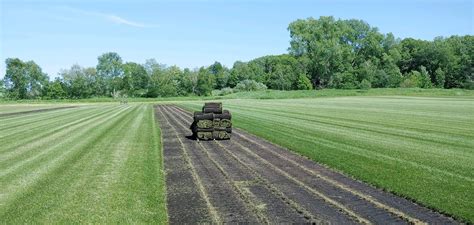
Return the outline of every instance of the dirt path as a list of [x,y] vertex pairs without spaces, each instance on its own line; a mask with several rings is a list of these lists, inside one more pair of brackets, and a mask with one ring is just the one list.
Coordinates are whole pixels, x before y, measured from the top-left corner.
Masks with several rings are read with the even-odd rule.
[[231,140],[221,141],[198,141],[190,139],[191,133],[189,126],[193,120],[190,113],[176,106],[162,105],[156,107],[155,113],[162,130],[164,162],[167,188],[167,205],[171,224],[210,222],[214,223],[237,222],[264,223],[336,223],[351,224],[358,223],[375,224],[385,223],[397,224],[420,223],[457,224],[454,220],[404,199],[374,188],[317,164],[309,160],[239,129],[234,129]]

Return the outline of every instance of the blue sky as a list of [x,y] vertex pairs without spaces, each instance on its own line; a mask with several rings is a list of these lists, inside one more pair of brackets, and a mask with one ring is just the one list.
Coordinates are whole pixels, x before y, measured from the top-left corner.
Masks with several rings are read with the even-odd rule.
[[17,57],[23,60],[33,60],[43,68],[52,78],[63,68],[68,68],[75,63],[85,66],[95,66],[99,55],[105,52],[113,51],[119,53],[124,61],[132,61],[142,63],[147,59],[154,58],[161,63],[193,68],[219,61],[228,66],[237,60],[246,61],[264,55],[286,53],[290,40],[287,27],[290,22],[300,18],[327,16],[346,19],[354,18],[364,20],[384,33],[391,32],[397,37],[409,37],[430,40],[438,36],[474,34],[474,1],[451,0],[441,1],[402,0],[398,1],[356,1],[344,0],[296,1],[246,0],[242,1],[194,0],[162,1],[140,0],[133,1],[117,0],[72,0],[68,1],[52,0],[0,0],[0,61],[0,79],[5,75],[5,58]]

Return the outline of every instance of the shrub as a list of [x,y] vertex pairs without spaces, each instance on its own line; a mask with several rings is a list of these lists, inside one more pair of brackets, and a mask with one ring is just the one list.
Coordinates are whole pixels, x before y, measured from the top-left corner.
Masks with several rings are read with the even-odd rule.
[[472,81],[467,81],[463,84],[463,88],[470,90],[474,90],[474,81],[470,80]]
[[240,82],[235,86],[234,90],[241,91],[255,91],[266,90],[267,88],[268,87],[264,84],[253,80],[248,80],[248,79]]
[[220,89],[221,90],[217,89],[212,91],[212,96],[222,96],[234,93],[234,90],[233,89],[229,87],[227,87]]
[[367,90],[371,88],[371,84],[368,80],[364,79],[359,83],[359,86],[358,84],[359,89],[366,90]]
[[421,81],[421,75],[419,71],[413,70],[407,75],[405,80],[400,84],[400,87],[405,88],[410,88],[421,87],[420,79]]
[[298,79],[297,84],[297,89],[300,90],[309,90],[313,89],[312,84],[310,80],[305,74],[301,74]]

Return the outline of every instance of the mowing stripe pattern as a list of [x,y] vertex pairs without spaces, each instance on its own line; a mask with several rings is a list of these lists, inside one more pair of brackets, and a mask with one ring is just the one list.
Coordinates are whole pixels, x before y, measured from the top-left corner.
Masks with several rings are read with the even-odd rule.
[[[364,224],[391,223],[395,224],[422,223],[441,223],[445,224],[458,223],[452,219],[417,205],[407,200],[371,187],[328,169],[278,146],[238,129],[234,132],[231,140],[219,141],[192,141],[189,126],[193,120],[191,114],[175,106],[161,105],[156,107],[156,112],[163,134],[164,160],[167,184],[169,221],[173,224],[209,222],[224,223],[228,222],[273,223],[317,223]],[[185,181],[182,177],[188,177]]]
[[1,188],[0,203],[0,224],[49,223],[167,223],[160,142],[160,130],[154,119],[154,111],[151,105],[138,104],[136,105],[104,105],[86,106],[50,111],[38,111],[25,114],[16,114],[0,117],[0,184]]

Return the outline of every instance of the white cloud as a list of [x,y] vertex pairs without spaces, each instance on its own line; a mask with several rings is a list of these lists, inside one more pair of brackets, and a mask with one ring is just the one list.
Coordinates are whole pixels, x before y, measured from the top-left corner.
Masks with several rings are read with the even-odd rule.
[[118,16],[110,14],[103,14],[104,17],[110,21],[114,22],[114,23],[126,25],[134,27],[145,28],[143,27],[148,27],[147,25],[140,23],[128,20]]
[[123,25],[140,28],[148,28],[157,27],[157,25],[147,24],[142,23],[134,21],[112,14],[108,13],[104,13],[92,11],[87,11],[85,10],[68,7],[60,7],[62,8],[69,11],[85,15],[99,17],[108,21],[111,22],[118,24]]

